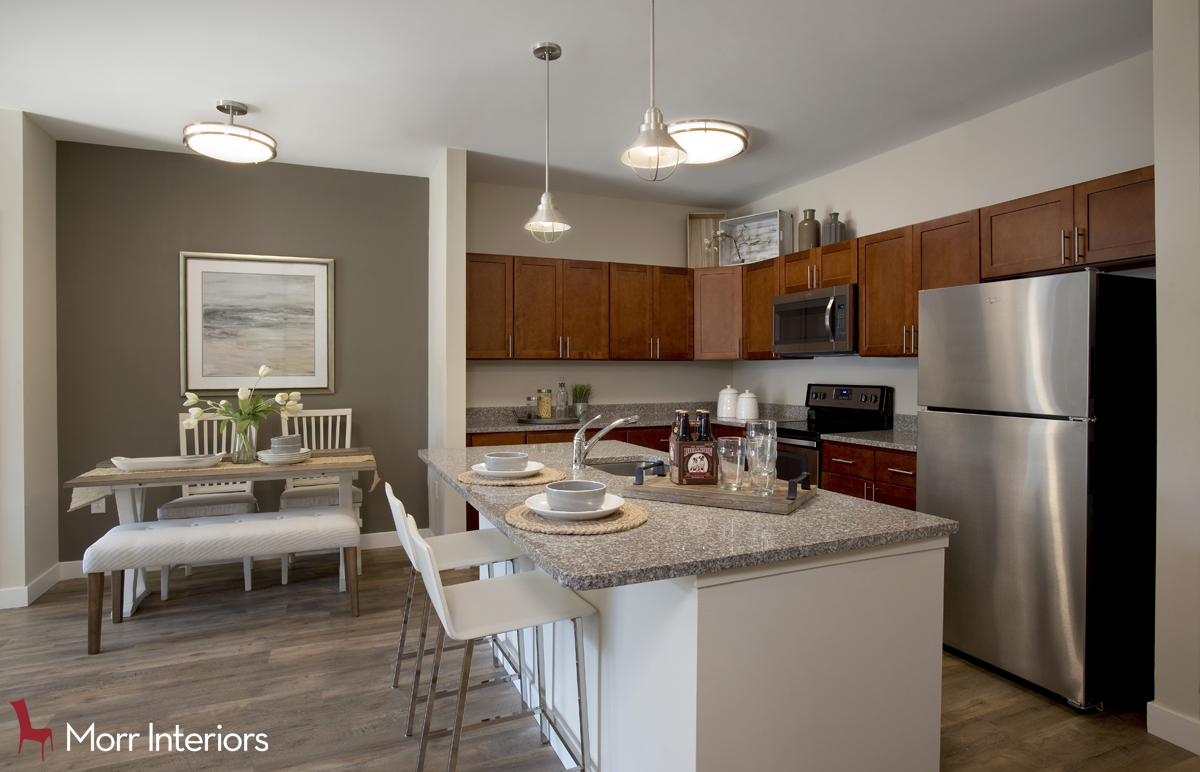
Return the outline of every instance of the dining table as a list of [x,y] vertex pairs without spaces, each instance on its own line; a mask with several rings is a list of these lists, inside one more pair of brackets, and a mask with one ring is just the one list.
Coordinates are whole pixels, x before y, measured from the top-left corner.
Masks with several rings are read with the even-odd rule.
[[[337,480],[339,488],[339,507],[349,509],[353,507],[352,481],[358,474],[377,471],[376,460],[370,447],[312,450],[311,457],[301,462],[287,465],[269,465],[259,460],[249,463],[231,463],[227,455],[216,465],[200,469],[175,469],[127,472],[120,469],[110,460],[101,461],[92,469],[63,483],[65,488],[73,489],[73,508],[101,499],[111,493],[115,498],[120,525],[143,522],[145,518],[145,492],[147,488],[243,481],[257,481],[328,477]],[[150,592],[146,578],[146,568],[125,572],[124,614],[129,617]]]

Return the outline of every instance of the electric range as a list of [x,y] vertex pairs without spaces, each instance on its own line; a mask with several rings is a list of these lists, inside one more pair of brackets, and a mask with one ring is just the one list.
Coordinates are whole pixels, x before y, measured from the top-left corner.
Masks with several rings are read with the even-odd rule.
[[792,479],[806,467],[814,484],[820,485],[820,452],[822,435],[867,431],[888,430],[893,427],[894,388],[887,386],[809,384],[806,394],[805,404],[810,410],[810,419],[806,421],[785,421],[777,423],[778,449],[777,473],[778,479]]

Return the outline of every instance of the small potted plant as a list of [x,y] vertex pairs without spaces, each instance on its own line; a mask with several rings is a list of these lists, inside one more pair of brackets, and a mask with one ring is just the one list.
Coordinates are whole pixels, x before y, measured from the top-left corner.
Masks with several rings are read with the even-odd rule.
[[578,418],[583,418],[588,409],[593,389],[592,385],[588,384],[574,384],[571,388],[571,393],[575,416]]
[[272,399],[265,400],[254,392],[260,380],[272,371],[267,365],[261,365],[258,372],[258,377],[252,388],[240,388],[237,394],[238,400],[236,406],[228,400],[221,400],[218,404],[206,399],[207,408],[191,407],[202,400],[193,392],[186,392],[184,406],[190,408],[189,417],[182,422],[185,429],[194,429],[209,411],[224,419],[220,428],[222,432],[231,421],[234,425],[235,435],[231,458],[234,463],[250,463],[257,459],[251,429],[256,430],[261,419],[278,412],[284,412],[292,416],[301,414],[303,407],[300,392],[280,392]]

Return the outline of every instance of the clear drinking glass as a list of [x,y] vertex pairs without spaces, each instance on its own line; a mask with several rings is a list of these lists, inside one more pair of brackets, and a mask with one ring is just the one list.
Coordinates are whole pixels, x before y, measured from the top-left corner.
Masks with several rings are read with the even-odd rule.
[[747,490],[754,495],[769,496],[774,492],[776,477],[777,445],[777,429],[775,421],[765,420],[755,420],[746,423],[746,456],[749,475]]
[[719,475],[719,486],[722,490],[733,491],[740,490],[746,483],[745,461],[746,441],[744,437],[722,437],[718,441]]

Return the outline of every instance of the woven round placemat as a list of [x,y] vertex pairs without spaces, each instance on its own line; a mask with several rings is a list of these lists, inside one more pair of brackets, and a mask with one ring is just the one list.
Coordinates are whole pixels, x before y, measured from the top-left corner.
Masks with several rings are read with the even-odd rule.
[[461,483],[490,486],[520,486],[541,485],[565,479],[566,474],[559,470],[545,467],[536,474],[528,477],[518,478],[499,479],[485,477],[471,470],[461,473],[458,478]]
[[616,513],[600,519],[583,521],[563,521],[546,518],[521,505],[506,513],[505,519],[508,524],[520,529],[542,533],[560,535],[598,535],[630,530],[639,526],[648,520],[648,513],[640,507],[626,502]]

